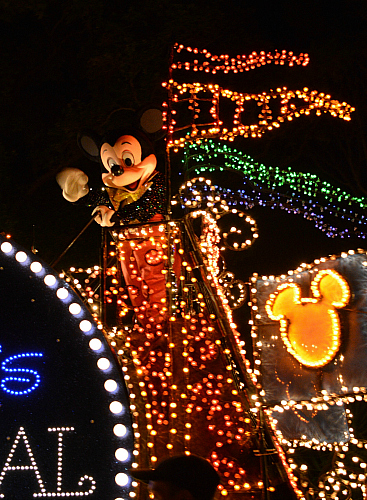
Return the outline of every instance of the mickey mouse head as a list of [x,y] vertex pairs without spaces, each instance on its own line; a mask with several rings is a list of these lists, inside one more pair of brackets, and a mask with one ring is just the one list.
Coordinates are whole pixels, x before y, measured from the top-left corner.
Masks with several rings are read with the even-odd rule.
[[340,323],[339,316],[336,309],[345,307],[350,297],[350,290],[347,283],[338,272],[331,270],[323,270],[318,272],[311,285],[312,298],[301,298],[301,290],[299,285],[295,283],[284,283],[278,287],[276,293],[271,294],[265,306],[266,312],[271,319],[280,322],[280,333],[287,350],[303,365],[314,368],[322,367],[332,360],[338,351],[341,342]]
[[163,174],[156,171],[157,159],[153,150],[152,141],[162,137],[163,129],[162,113],[160,109],[148,107],[123,124],[123,120],[118,128],[107,133],[102,137],[90,130],[81,132],[78,136],[78,144],[85,155],[91,160],[100,164],[101,168],[101,179],[104,186],[96,190],[88,185],[89,180],[87,175],[78,168],[66,168],[57,175],[57,181],[62,189],[64,198],[71,202],[76,202],[82,198],[85,204],[94,208],[95,219],[100,225],[110,227],[116,223],[123,224],[130,222],[145,222],[156,216],[162,218],[166,208],[165,191],[165,180]]

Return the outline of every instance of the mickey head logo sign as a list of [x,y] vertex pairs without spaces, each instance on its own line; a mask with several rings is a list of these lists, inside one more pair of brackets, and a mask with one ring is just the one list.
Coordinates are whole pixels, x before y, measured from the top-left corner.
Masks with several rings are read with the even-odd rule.
[[341,340],[340,321],[337,309],[345,307],[350,297],[350,290],[347,282],[338,272],[329,269],[318,272],[311,284],[312,298],[301,298],[301,287],[295,283],[285,283],[278,286],[276,293],[271,294],[265,306],[268,316],[272,319],[280,322],[280,333],[288,352],[304,365],[313,368],[319,368],[330,362],[338,352]]

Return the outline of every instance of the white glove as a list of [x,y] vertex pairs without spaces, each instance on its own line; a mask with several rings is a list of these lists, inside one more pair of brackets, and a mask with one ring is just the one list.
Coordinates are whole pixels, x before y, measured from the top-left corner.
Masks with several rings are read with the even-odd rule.
[[70,202],[74,202],[78,200],[87,194],[88,194],[89,190],[87,183],[88,183],[88,178],[86,174],[82,171],[78,169],[74,168],[67,168],[56,175],[56,179],[63,191],[62,193],[64,198]]
[[97,223],[101,225],[103,227],[110,227],[114,226],[114,222],[111,222],[111,218],[115,211],[108,208],[109,207],[103,206],[98,206],[93,210],[92,215],[96,215],[95,219]]

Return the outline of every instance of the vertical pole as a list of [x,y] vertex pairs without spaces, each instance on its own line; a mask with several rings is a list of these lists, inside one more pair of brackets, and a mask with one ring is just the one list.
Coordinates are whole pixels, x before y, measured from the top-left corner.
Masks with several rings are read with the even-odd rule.
[[[166,149],[166,155],[165,170],[166,180],[167,202],[167,214],[170,219],[171,213],[171,175],[170,152],[170,148],[169,144],[172,137],[171,122],[171,105],[170,107],[172,93],[169,82],[168,87],[168,94],[167,98],[168,110],[167,122],[168,128],[167,132]],[[172,78],[172,66],[174,54],[174,46],[171,46],[169,58],[169,80],[173,79]]]
[[101,230],[101,237],[100,260],[100,316],[103,325],[106,325],[106,293],[105,295],[106,287],[106,280],[107,258],[107,230],[102,227]]

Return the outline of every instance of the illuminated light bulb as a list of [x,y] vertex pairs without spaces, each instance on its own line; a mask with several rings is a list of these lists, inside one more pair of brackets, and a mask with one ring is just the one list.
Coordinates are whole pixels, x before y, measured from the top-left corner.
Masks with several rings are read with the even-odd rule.
[[56,293],[57,297],[62,300],[66,299],[69,295],[69,293],[67,289],[65,288],[59,288]]
[[92,329],[92,325],[90,321],[86,320],[82,320],[79,325],[80,330],[86,333],[87,332],[88,332]]
[[103,357],[98,359],[97,364],[98,368],[103,371],[108,370],[110,366],[110,361],[106,358]]
[[32,272],[37,273],[41,272],[43,268],[42,264],[39,262],[36,261],[31,263],[30,268]]
[[125,486],[128,484],[129,480],[129,478],[127,474],[123,473],[118,473],[115,477],[115,481],[117,485],[121,486]]
[[123,405],[118,401],[112,401],[109,406],[111,413],[118,414],[122,413],[123,409]]
[[13,248],[12,244],[9,242],[3,242],[0,247],[4,254],[5,252],[6,254],[11,252]]
[[105,381],[104,386],[105,390],[109,392],[114,392],[118,387],[118,385],[116,381],[112,379],[109,379]]
[[116,424],[113,428],[113,433],[118,437],[123,437],[125,436],[127,432],[127,428],[122,424]]
[[89,345],[92,350],[97,351],[102,348],[102,343],[98,338],[94,338],[90,340]]
[[24,263],[27,259],[28,257],[26,253],[22,251],[20,251],[16,253],[15,258],[19,263]]
[[51,287],[55,285],[56,281],[56,280],[55,276],[51,275],[46,275],[44,278],[44,282],[47,286]]
[[116,459],[123,462],[129,459],[129,453],[126,449],[122,448],[118,448],[117,450],[116,448],[115,455]]
[[71,303],[69,307],[69,312],[74,315],[78,315],[81,311],[81,306],[77,303]]

